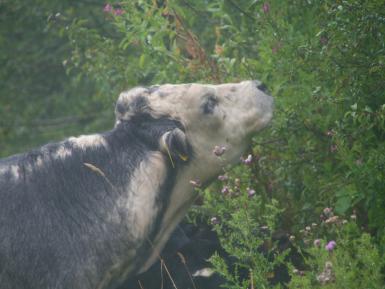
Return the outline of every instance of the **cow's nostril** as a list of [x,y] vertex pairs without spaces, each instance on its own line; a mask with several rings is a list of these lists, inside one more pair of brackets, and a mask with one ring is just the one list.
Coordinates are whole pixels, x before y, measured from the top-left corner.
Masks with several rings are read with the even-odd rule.
[[258,85],[257,88],[263,92],[267,93],[265,92],[267,92],[267,88],[265,84],[262,83]]

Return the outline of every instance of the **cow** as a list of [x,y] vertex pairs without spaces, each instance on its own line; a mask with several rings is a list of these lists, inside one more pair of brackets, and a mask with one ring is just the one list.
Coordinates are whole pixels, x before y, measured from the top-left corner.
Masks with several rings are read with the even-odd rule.
[[[259,80],[215,85],[201,84],[168,84],[133,88],[120,94],[115,107],[116,122],[112,130],[102,133],[69,138],[57,143],[50,143],[27,153],[11,156],[0,161],[0,285],[2,289],[115,289],[131,276],[144,272],[159,258],[160,252],[171,234],[197,196],[197,191],[191,184],[206,186],[222,169],[224,165],[236,163],[241,155],[250,144],[251,136],[270,122],[273,110],[273,100]],[[213,153],[214,146],[226,147],[226,153],[220,157]]]

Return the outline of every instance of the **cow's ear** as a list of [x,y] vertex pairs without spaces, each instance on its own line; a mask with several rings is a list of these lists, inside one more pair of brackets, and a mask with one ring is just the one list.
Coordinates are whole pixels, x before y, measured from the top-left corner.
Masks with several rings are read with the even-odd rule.
[[148,93],[148,89],[140,87],[121,93],[116,103],[115,112],[117,121],[124,120],[128,120],[134,116],[134,115],[138,115],[142,113],[149,113],[151,110],[148,103],[147,99]]
[[191,147],[188,141],[184,132],[178,128],[166,132],[161,136],[160,143],[160,147],[161,151],[167,155],[174,166],[174,162],[178,161],[182,161],[184,162],[188,161],[191,156]]

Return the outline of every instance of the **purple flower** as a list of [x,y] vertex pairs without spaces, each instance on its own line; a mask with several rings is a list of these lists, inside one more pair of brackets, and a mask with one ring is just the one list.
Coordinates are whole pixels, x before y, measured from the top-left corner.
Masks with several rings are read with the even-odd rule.
[[215,146],[213,150],[213,153],[217,156],[219,157],[223,155],[226,150],[226,147],[224,146]]
[[109,13],[113,11],[113,6],[112,5],[107,3],[104,7],[103,10],[104,12]]
[[327,207],[323,209],[323,213],[327,216],[333,215],[332,214],[332,208]]
[[218,180],[223,181],[224,181],[228,180],[228,176],[226,175],[219,175],[218,178]]
[[247,187],[247,191],[248,197],[253,197],[255,195],[256,191],[252,189],[248,188]]
[[115,9],[113,12],[113,13],[115,16],[119,16],[122,15],[125,11],[123,9],[117,8],[119,9]]
[[315,239],[317,240],[314,240],[313,244],[315,245],[313,246],[320,247],[321,243],[321,240],[320,239]]
[[221,191],[222,194],[228,194],[230,191],[228,186],[224,186]]
[[333,240],[331,241],[329,241],[327,245],[325,247],[326,250],[330,252],[334,250],[335,246],[337,245],[335,241]]
[[246,165],[250,165],[252,163],[253,159],[252,155],[250,153],[246,159],[241,158],[241,161]]
[[268,2],[265,2],[262,7],[262,9],[265,14],[269,13],[270,9],[270,6]]

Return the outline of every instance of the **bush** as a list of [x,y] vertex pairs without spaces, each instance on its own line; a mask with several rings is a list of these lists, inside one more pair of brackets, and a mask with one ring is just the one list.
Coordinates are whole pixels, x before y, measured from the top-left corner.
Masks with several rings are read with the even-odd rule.
[[[253,137],[253,146],[250,152],[254,160],[251,165],[242,165],[226,172],[229,180],[218,182],[202,193],[206,204],[198,209],[200,215],[212,221],[225,249],[234,259],[229,263],[218,256],[212,258],[213,265],[228,281],[227,288],[268,288],[282,284],[274,281],[277,270],[281,266],[290,267],[291,281],[285,281],[290,288],[379,288],[384,280],[382,259],[385,248],[385,194],[385,146],[385,13],[382,0],[320,1],[301,0],[289,1],[222,0],[172,1],[137,0],[122,2],[114,1],[103,7],[101,2],[95,18],[84,15],[74,15],[72,10],[64,10],[56,27],[66,39],[72,54],[65,59],[65,67],[72,80],[88,80],[95,91],[90,98],[97,109],[107,108],[120,91],[130,86],[170,82],[226,82],[244,79],[259,79],[266,83],[276,100],[276,112],[271,128]],[[338,245],[331,254],[324,250],[305,243],[301,231],[312,223],[318,224],[325,207],[335,207],[335,213],[341,216],[357,215],[357,222],[317,233],[322,246],[333,238]],[[331,267],[334,281],[323,285],[316,277]],[[296,264],[290,257],[296,252],[303,253],[304,264],[293,274]],[[290,235],[296,236],[297,241],[283,249],[279,240]],[[102,127],[113,118],[109,114],[99,125],[93,122],[87,127]],[[227,186],[222,195],[223,186]]]

